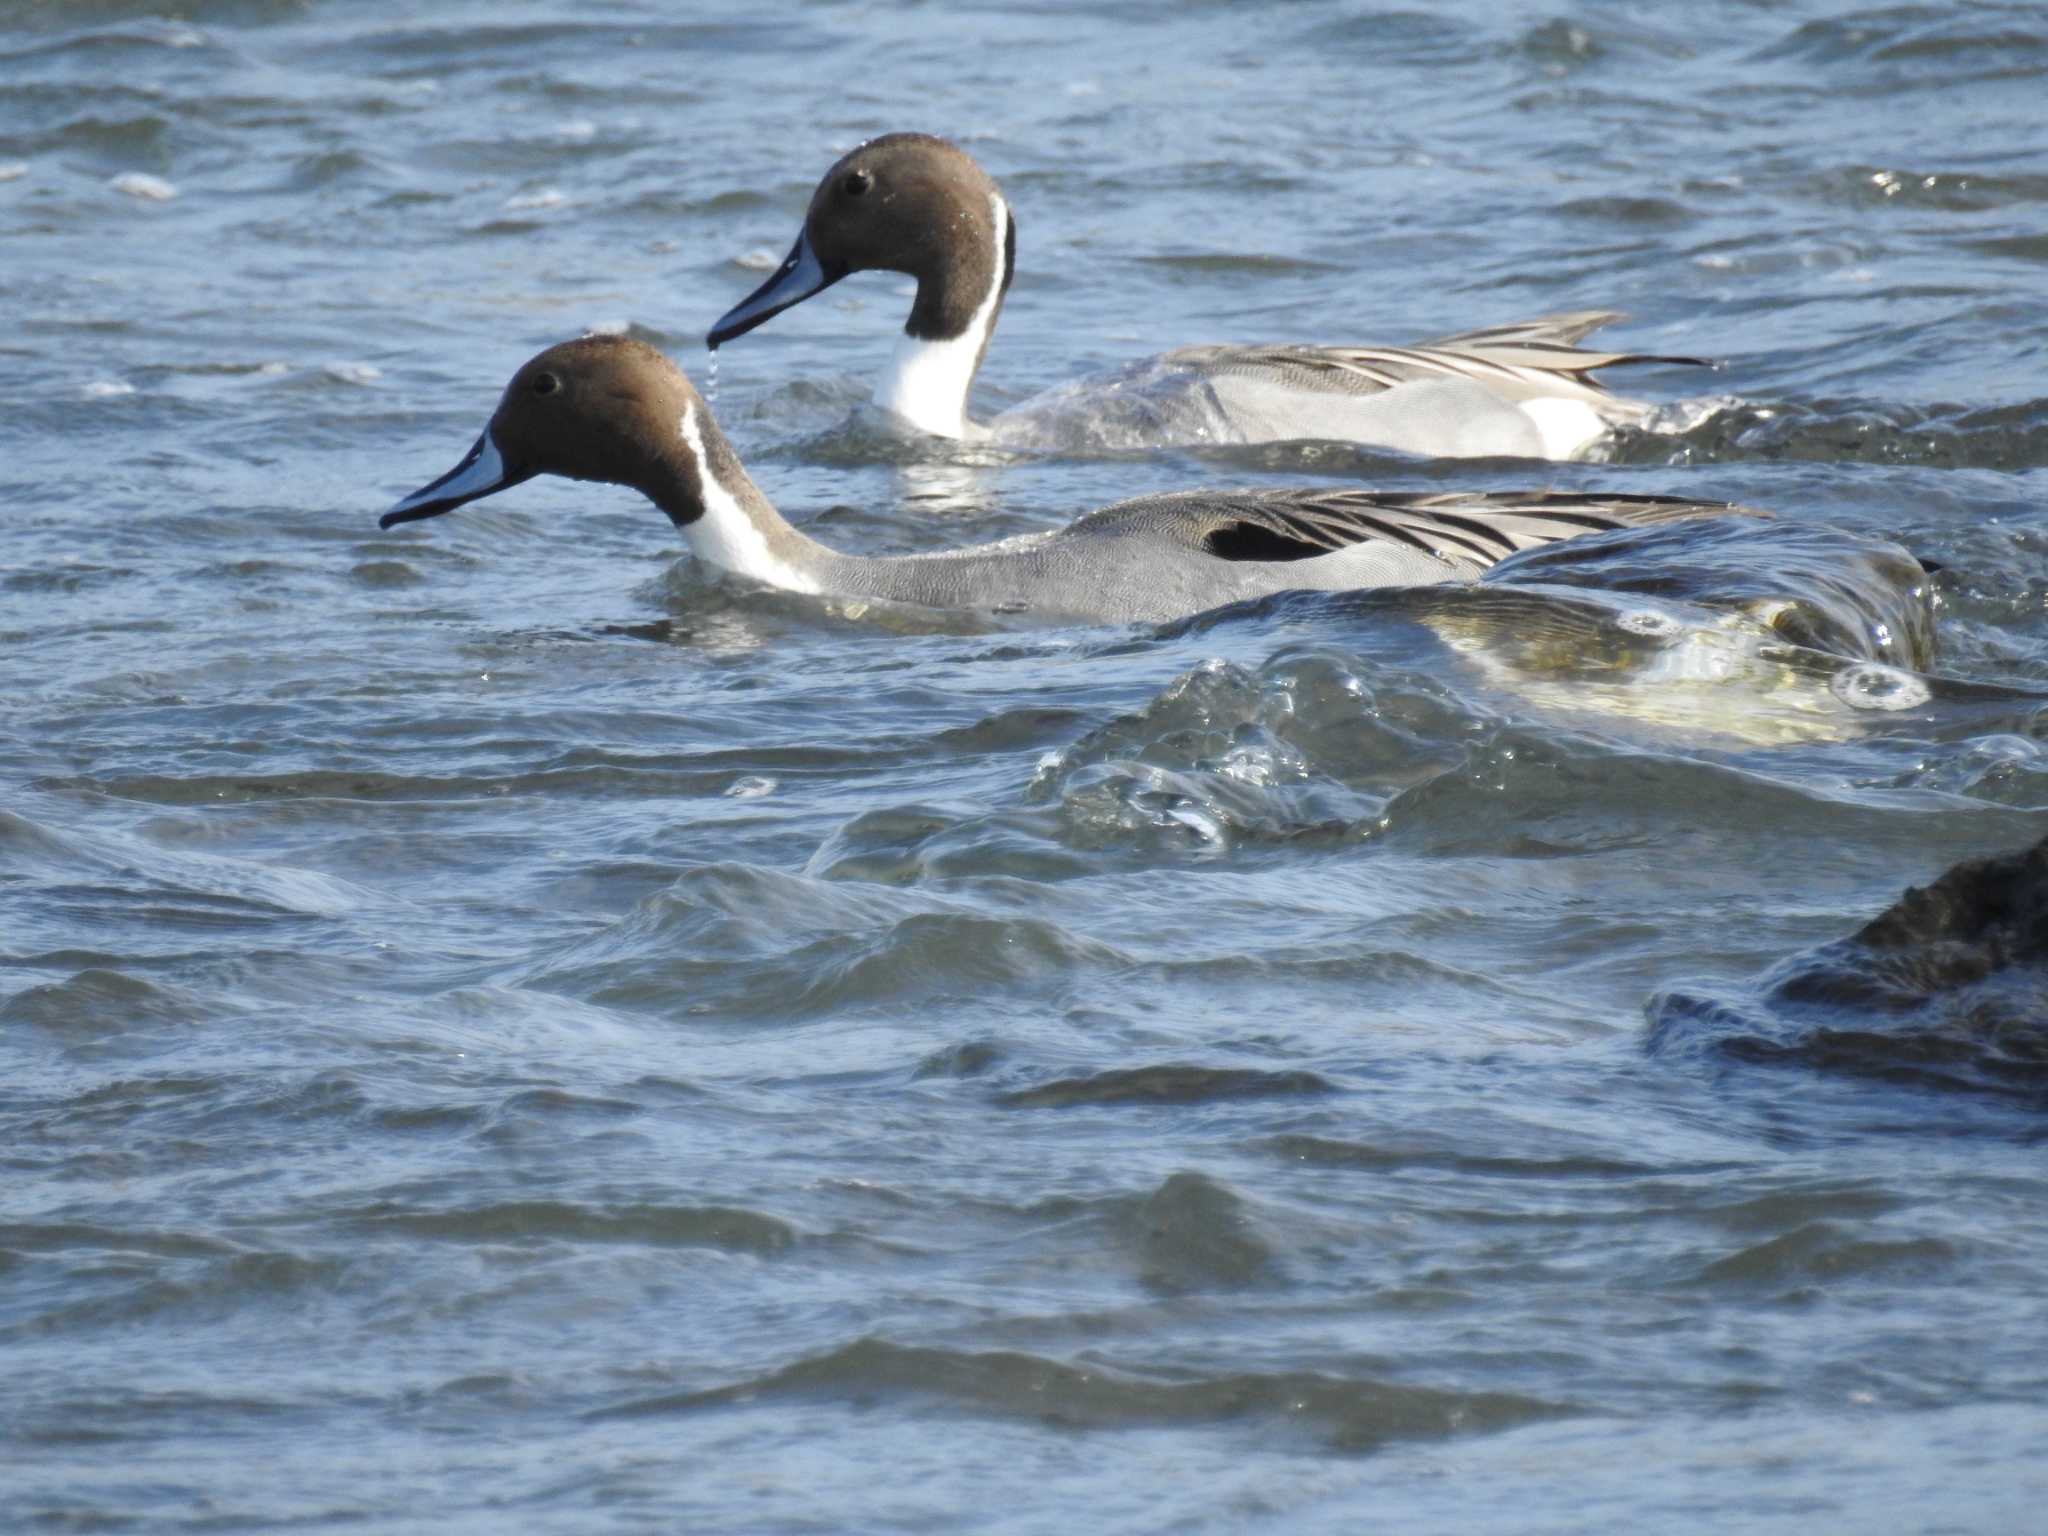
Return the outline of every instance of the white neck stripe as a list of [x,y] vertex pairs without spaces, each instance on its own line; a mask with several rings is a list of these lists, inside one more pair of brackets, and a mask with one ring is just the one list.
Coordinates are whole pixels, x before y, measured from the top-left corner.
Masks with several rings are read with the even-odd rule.
[[772,552],[764,530],[749,516],[740,499],[717,478],[711,466],[696,419],[694,401],[686,404],[680,419],[680,432],[697,465],[704,509],[702,515],[682,529],[697,560],[781,589],[807,593],[819,592],[819,585]]
[[928,435],[956,439],[969,435],[966,413],[967,397],[1003,292],[1008,222],[1008,208],[999,194],[990,193],[993,250],[989,285],[962,335],[949,339],[923,340],[904,334],[898,338],[892,364],[875,392],[874,401]]

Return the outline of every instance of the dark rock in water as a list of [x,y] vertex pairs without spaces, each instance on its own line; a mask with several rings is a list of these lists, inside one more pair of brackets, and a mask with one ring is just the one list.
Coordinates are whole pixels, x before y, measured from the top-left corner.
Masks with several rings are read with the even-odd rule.
[[2013,1095],[2048,1104],[2048,837],[2024,852],[1963,861],[1925,888],[1909,888],[1901,899],[1854,934],[1789,959],[1760,978],[1754,991],[1739,1000],[1666,992],[1651,1001],[1653,1052],[1704,1048],[1738,1060],[1793,1063],[1863,1075]]
[[[1830,1002],[1899,1011],[1924,1005],[1940,993],[1969,987],[2012,967],[2039,967],[2048,957],[2048,837],[2023,853],[1962,861],[1924,889],[1915,888],[1849,938],[1824,947],[1783,969],[1771,992],[1785,1001]],[[2048,1003],[2048,975],[2034,986],[2037,1002]],[[2036,1008],[2031,1021],[2048,1025],[2048,1008]]]

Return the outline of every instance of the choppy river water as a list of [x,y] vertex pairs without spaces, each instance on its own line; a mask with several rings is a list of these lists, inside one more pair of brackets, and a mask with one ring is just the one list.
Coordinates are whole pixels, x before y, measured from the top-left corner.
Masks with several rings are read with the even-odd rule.
[[[1189,1530],[2022,1529],[2048,1493],[2048,1178],[2038,1015],[1993,1038],[1900,1015],[1782,1014],[1768,977],[1964,857],[2022,848],[2048,831],[2047,18],[2027,4],[1560,6],[778,4],[0,3],[0,786],[0,1527],[63,1530]],[[1614,377],[1674,409],[1598,464],[1428,463],[1325,444],[1151,454],[1013,455],[888,439],[856,413],[907,303],[899,278],[857,278],[719,354],[716,409],[769,495],[820,538],[873,553],[931,549],[1047,528],[1115,497],[1206,483],[1584,487],[1720,496],[1773,509],[1774,523],[1675,526],[1528,558],[1472,591],[1287,598],[1155,630],[911,626],[704,577],[661,517],[622,491],[542,481],[431,524],[379,533],[378,511],[455,460],[519,360],[588,326],[631,324],[710,386],[701,333],[782,254],[822,168],[859,138],[909,127],[960,139],[1000,178],[1020,224],[1019,272],[977,398],[991,412],[1090,368],[1201,340],[1404,341],[1563,308],[1624,308],[1614,344],[1722,361]]]

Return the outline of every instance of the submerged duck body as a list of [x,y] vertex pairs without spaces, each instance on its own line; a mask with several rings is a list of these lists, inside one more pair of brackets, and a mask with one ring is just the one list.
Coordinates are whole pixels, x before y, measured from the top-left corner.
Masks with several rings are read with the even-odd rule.
[[1016,222],[998,186],[970,155],[943,139],[900,132],[862,143],[833,165],[818,185],[796,242],[776,273],[711,327],[706,342],[715,349],[857,271],[888,270],[914,277],[918,292],[874,401],[915,430],[941,438],[987,440],[1024,449],[1073,445],[1127,447],[1326,438],[1439,456],[1508,455],[1565,459],[1579,455],[1615,426],[1642,422],[1652,407],[1611,394],[1592,377],[1594,370],[1636,362],[1697,363],[1696,359],[1591,350],[1577,345],[1590,332],[1620,316],[1615,311],[1581,311],[1450,336],[1412,346],[1192,346],[1147,359],[1111,377],[1057,388],[983,426],[966,417],[968,392],[985,355],[1016,266]]
[[1095,511],[1059,531],[954,551],[898,557],[863,557],[832,550],[790,525],[757,488],[691,382],[667,356],[635,338],[592,336],[551,347],[518,370],[477,443],[455,468],[400,501],[382,516],[382,527],[435,516],[543,473],[626,485],[641,491],[671,518],[701,562],[793,592],[1073,622],[1160,622],[1287,590],[1341,590],[1470,581],[1516,552],[1584,534],[1748,510],[1730,504],[1663,497],[1563,493],[1377,493],[1354,488],[1175,493],[1130,499]]

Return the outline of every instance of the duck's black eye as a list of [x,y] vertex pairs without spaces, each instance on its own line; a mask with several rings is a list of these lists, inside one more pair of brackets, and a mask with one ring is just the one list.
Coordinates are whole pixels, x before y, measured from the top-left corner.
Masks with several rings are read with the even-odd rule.
[[552,394],[560,388],[560,382],[557,376],[548,372],[541,372],[530,381],[529,388],[532,393],[543,396]]
[[846,173],[841,183],[841,189],[844,195],[851,197],[859,197],[868,192],[874,183],[873,173],[863,168],[856,168]]

